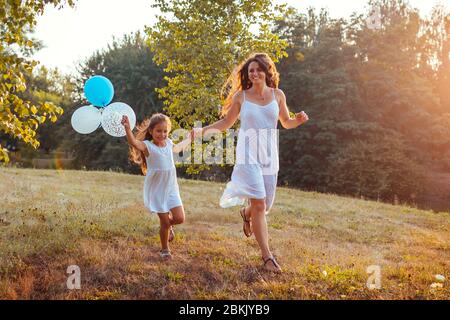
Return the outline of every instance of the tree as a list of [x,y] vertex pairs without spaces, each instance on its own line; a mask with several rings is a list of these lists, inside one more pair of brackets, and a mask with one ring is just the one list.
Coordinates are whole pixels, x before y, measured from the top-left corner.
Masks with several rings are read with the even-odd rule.
[[424,185],[424,175],[419,174],[425,163],[429,164],[432,158],[442,159],[437,156],[449,140],[445,124],[449,121],[433,91],[433,83],[418,70],[426,42],[419,37],[422,23],[416,11],[401,0],[370,1],[373,6],[379,6],[382,16],[379,28],[371,28],[367,25],[365,15],[353,15],[349,21],[330,19],[324,9],[317,15],[312,8],[305,14],[293,14],[278,23],[277,32],[290,42],[289,57],[281,62],[279,69],[283,80],[281,86],[286,93],[289,105],[299,101],[303,108],[293,107],[294,111],[306,110],[311,119],[297,135],[290,131],[280,133],[280,156],[280,182],[315,190],[348,194],[363,194],[368,197],[389,199],[388,192],[394,193],[410,201],[409,195],[418,193],[418,185]]
[[365,139],[376,127],[364,118],[365,111],[356,85],[352,77],[351,63],[354,55],[354,48],[345,39],[346,22],[341,19],[331,19],[328,12],[323,9],[317,14],[311,7],[306,14],[294,13],[278,23],[277,32],[291,43],[288,51],[289,57],[280,63],[279,70],[282,76],[280,86],[286,94],[291,110],[297,112],[305,110],[312,119],[298,130],[284,130],[280,132],[280,165],[280,183],[324,192],[328,191],[328,157],[338,151],[342,146],[356,138]]
[[421,56],[420,72],[432,83],[433,89],[433,94],[440,100],[441,110],[435,116],[428,137],[430,137],[428,152],[436,159],[441,168],[445,170],[450,170],[450,68],[450,14],[443,5],[437,5],[433,8],[430,19],[423,21],[421,38],[424,44]]
[[[197,0],[190,1],[178,0],[156,0],[155,6],[162,12],[154,26],[146,29],[150,48],[155,53],[154,60],[158,65],[164,66],[166,86],[158,89],[159,96],[164,99],[165,110],[175,123],[175,127],[189,128],[193,126],[195,121],[201,121],[204,125],[217,120],[219,114],[218,109],[223,103],[225,97],[221,96],[222,87],[234,66],[252,52],[262,51],[267,53],[276,61],[286,56],[287,41],[270,31],[274,21],[287,11],[284,6],[273,6],[270,0]],[[205,166],[190,166],[188,172],[194,173],[207,168]]]
[[[72,76],[63,74],[57,69],[47,69],[44,65],[32,71],[34,72],[30,74],[25,74],[25,78],[27,83],[27,90],[19,95],[25,99],[30,101],[34,104],[40,104],[49,102],[60,107],[65,111],[72,107],[74,99],[75,83]],[[61,142],[64,138],[65,132],[58,129],[64,124],[63,120],[67,119],[67,115],[63,113],[56,123],[47,122],[40,125],[36,132],[36,136],[40,143],[39,151],[43,151],[48,154],[51,151],[55,150],[60,146]],[[29,154],[32,155],[37,153],[36,151]]]
[[450,129],[447,125],[449,117],[448,111],[439,99],[439,95],[433,78],[439,78],[436,66],[444,66],[448,58],[440,54],[445,46],[445,37],[440,40],[440,32],[444,23],[436,24],[436,16],[429,21],[421,19],[417,10],[408,5],[405,0],[371,0],[370,5],[380,8],[380,26],[374,29],[367,26],[363,16],[354,16],[347,37],[354,42],[358,61],[355,65],[355,78],[367,109],[371,111],[371,121],[377,122],[384,128],[401,133],[403,139],[414,151],[410,154],[418,161],[430,163],[434,166],[439,166],[450,145]]
[[343,147],[336,153],[330,156],[329,178],[329,191],[341,194],[346,194],[359,197],[362,196],[368,198],[377,199],[394,202],[396,198],[407,202],[411,202],[423,191],[424,171],[423,167],[409,157],[405,146],[400,139],[391,134],[390,136],[383,135],[369,141],[356,140]]
[[[27,57],[32,50],[39,44],[28,36],[35,26],[37,16],[43,13],[46,3],[61,7],[61,0],[36,0],[30,1],[0,0],[0,80],[0,131],[10,136],[15,137],[36,148],[40,145],[36,135],[36,129],[49,118],[54,123],[57,119],[58,115],[62,115],[63,109],[51,103],[45,102],[35,105],[29,101],[21,98],[19,94],[27,89],[24,72],[30,72],[38,64]],[[0,142],[0,162],[9,162],[8,151]],[[73,5],[73,0],[66,0],[69,5]]]

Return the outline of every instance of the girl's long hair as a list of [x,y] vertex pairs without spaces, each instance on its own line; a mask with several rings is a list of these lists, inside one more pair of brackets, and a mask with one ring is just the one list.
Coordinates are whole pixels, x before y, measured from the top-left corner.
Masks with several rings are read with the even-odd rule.
[[251,55],[244,61],[236,67],[223,86],[221,92],[222,96],[226,96],[224,104],[221,110],[221,116],[224,117],[229,111],[234,94],[240,90],[246,90],[252,88],[252,83],[249,79],[248,70],[250,63],[257,62],[260,67],[264,72],[266,76],[266,85],[274,89],[278,88],[279,80],[279,74],[273,61],[266,53],[255,53]]
[[[136,128],[135,138],[140,141],[149,140],[149,141],[153,139],[151,133],[151,132],[156,125],[163,122],[167,122],[168,126],[168,132],[171,128],[171,123],[170,118],[165,115],[160,113],[156,113],[149,118],[141,122]],[[129,160],[136,164],[140,165],[142,173],[145,175],[147,171],[147,165],[144,153],[131,145],[129,148]]]

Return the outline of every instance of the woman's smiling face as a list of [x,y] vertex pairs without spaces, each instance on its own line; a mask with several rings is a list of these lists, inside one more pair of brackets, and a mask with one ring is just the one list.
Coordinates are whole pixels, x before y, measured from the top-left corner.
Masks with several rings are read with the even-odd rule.
[[259,62],[254,61],[250,63],[248,69],[248,76],[251,82],[255,84],[258,83],[265,83],[266,79],[266,75],[265,73],[258,63]]

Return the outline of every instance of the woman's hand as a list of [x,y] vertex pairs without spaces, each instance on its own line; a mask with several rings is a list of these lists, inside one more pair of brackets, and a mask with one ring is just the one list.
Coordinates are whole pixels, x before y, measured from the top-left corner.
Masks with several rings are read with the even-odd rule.
[[123,115],[121,122],[121,123],[125,128],[126,129],[130,129],[130,123],[128,117],[125,115]]
[[299,112],[301,113],[297,113],[296,112],[295,117],[298,122],[298,126],[308,121],[309,119],[308,115],[303,111]]
[[190,133],[190,139],[193,140],[194,140],[194,138],[202,135],[203,129],[201,128],[193,128]]

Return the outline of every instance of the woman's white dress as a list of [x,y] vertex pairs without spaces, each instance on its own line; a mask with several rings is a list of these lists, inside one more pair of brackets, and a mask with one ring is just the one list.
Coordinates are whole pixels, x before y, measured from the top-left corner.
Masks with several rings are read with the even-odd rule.
[[165,147],[160,147],[156,145],[151,141],[145,140],[144,143],[147,147],[149,154],[146,158],[147,168],[143,191],[144,205],[153,213],[168,213],[172,208],[183,205],[182,204],[177,181],[176,170],[173,157],[173,143],[171,139],[167,138]]
[[277,127],[279,114],[279,106],[272,88],[273,96],[273,100],[269,103],[263,106],[246,100],[244,90],[240,114],[241,125],[239,131],[236,152],[236,159],[231,178],[226,187],[220,200],[220,206],[224,208],[241,205],[243,205],[247,199],[265,199],[267,215],[274,202],[279,167],[278,148],[278,131]]

